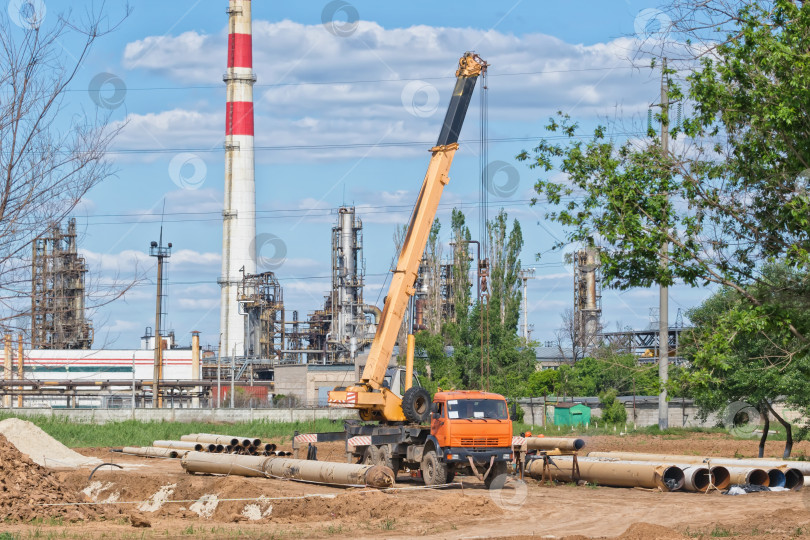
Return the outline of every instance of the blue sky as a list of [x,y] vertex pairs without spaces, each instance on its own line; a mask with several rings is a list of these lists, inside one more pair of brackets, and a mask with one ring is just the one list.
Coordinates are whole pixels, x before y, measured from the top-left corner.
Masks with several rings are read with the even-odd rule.
[[[330,32],[322,21],[327,2],[253,2],[256,133],[257,232],[280,236],[286,248],[283,262],[275,271],[283,285],[286,308],[304,314],[321,306],[329,287],[330,231],[340,204],[355,204],[365,225],[366,302],[382,304],[381,286],[394,254],[392,236],[396,226],[406,222],[443,117],[459,55],[473,48],[491,64],[489,83],[490,160],[512,165],[519,179],[516,190],[490,194],[490,216],[501,206],[522,224],[525,241],[522,265],[536,268],[537,279],[529,282],[529,318],[535,340],[552,340],[563,310],[573,304],[572,276],[560,253],[547,251],[563,231],[544,220],[545,207],[528,205],[538,175],[513,159],[541,137],[546,119],[560,109],[589,127],[602,119],[620,117],[628,131],[637,126],[658,96],[658,74],[629,67],[631,57],[655,3],[640,1],[583,1],[553,2],[524,0],[520,2],[349,2],[348,13],[358,13],[357,26],[344,37]],[[154,260],[147,257],[149,242],[158,238],[162,210],[165,202],[164,238],[175,246],[169,269],[168,324],[186,344],[191,330],[201,330],[203,343],[216,344],[219,330],[219,286],[223,186],[224,86],[227,2],[210,0],[161,2],[138,0],[118,30],[97,42],[72,89],[77,104],[88,109],[105,100],[115,122],[127,122],[111,153],[118,174],[92,190],[77,210],[81,248],[97,281],[129,280],[135,267],[147,277],[120,300],[93,313],[97,346],[132,348],[154,317]],[[464,209],[475,237],[477,233],[479,99],[474,96],[439,216],[446,226],[453,206]],[[604,326],[648,327],[650,308],[657,307],[657,290],[603,291]],[[707,291],[676,287],[671,290],[671,315],[704,299]],[[79,12],[86,2],[44,1],[51,18],[69,6]],[[87,89],[99,73],[110,80],[95,97]],[[123,13],[121,3],[107,1],[111,20]],[[116,97],[113,83],[127,87]],[[503,186],[505,175],[493,181]]]

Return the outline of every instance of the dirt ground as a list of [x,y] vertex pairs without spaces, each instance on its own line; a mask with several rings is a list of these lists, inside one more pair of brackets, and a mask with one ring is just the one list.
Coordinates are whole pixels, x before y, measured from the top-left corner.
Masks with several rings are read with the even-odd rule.
[[[89,470],[54,472],[63,490],[88,501],[104,502],[111,511],[74,523],[66,512],[29,523],[6,521],[0,523],[0,534],[9,532],[11,538],[343,538],[405,538],[417,536],[428,538],[618,538],[626,540],[715,537],[756,538],[810,538],[810,487],[807,492],[763,493],[732,497],[719,494],[663,493],[648,490],[566,485],[549,486],[530,479],[525,484],[510,483],[502,493],[490,493],[476,478],[460,477],[460,486],[428,490],[417,480],[401,472],[396,489],[385,492],[356,488],[339,488],[271,479],[191,475],[184,474],[178,460],[144,459],[112,453],[107,449],[79,449],[81,453],[126,466],[124,471],[104,466],[88,481]],[[604,436],[588,438],[586,450],[627,450],[732,456],[753,456],[757,442],[732,440],[723,434],[692,434],[688,436]],[[343,460],[341,444],[319,445],[319,460]],[[782,442],[768,445],[768,455],[780,455]],[[810,451],[808,443],[800,443],[793,452]]]

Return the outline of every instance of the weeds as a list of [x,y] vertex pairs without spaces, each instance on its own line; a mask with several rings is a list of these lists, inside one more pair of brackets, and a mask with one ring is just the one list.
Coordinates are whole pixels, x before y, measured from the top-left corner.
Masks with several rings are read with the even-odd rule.
[[723,537],[728,537],[733,536],[732,532],[728,529],[722,528],[717,526],[711,531],[710,536],[714,538]]
[[[23,418],[38,426],[50,435],[69,447],[105,447],[126,445],[141,446],[150,446],[154,440],[178,440],[181,435],[197,432],[219,434],[244,434],[267,439],[285,436],[285,440],[289,439],[293,431],[312,432],[342,431],[343,423],[325,419],[303,422],[272,422],[261,420],[228,424],[200,422],[181,423],[177,422],[144,422],[131,420],[103,424],[81,423],[73,422],[58,416],[39,415]],[[0,420],[14,416],[5,412],[0,414]]]
[[394,530],[396,527],[396,520],[392,518],[387,518],[381,522],[381,528],[384,530]]

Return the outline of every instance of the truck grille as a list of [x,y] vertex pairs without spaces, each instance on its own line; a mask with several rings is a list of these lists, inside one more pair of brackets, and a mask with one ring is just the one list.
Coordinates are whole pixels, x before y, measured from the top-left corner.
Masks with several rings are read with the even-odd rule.
[[461,446],[466,447],[495,447],[499,446],[499,439],[496,437],[479,437],[475,438],[461,438]]

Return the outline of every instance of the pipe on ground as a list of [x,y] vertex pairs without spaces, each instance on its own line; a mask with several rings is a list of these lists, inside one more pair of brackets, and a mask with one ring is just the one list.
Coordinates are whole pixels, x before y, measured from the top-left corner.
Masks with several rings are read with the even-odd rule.
[[805,476],[800,469],[789,467],[782,467],[781,469],[785,475],[785,488],[793,490],[799,490],[804,486],[805,480]]
[[204,445],[201,443],[182,441],[158,440],[153,442],[154,447],[166,448],[170,448],[178,450],[186,450],[201,451],[204,449]]
[[710,487],[714,485],[714,478],[709,468],[701,466],[691,465],[686,465],[681,467],[684,474],[684,484],[683,488],[685,491],[700,492],[706,492]]
[[583,439],[567,438],[537,437],[529,437],[525,438],[527,450],[551,450],[558,449],[562,451],[575,451],[579,450],[585,446],[585,442]]
[[288,479],[343,485],[365,485],[377,488],[386,488],[394,485],[395,475],[391,469],[382,465],[368,465],[336,463],[254,456],[229,455],[225,456],[213,455],[201,452],[189,452],[182,458],[182,465],[187,473],[229,474],[244,476],[269,476]]
[[[668,465],[660,465],[651,463],[600,461],[593,461],[585,459],[578,459],[580,474],[576,480],[582,480],[608,486],[625,487],[639,487],[669,491],[674,491],[682,489],[684,484],[684,473],[679,467]],[[552,459],[556,465],[550,465],[549,469],[551,476],[554,480],[567,482],[574,481],[572,468],[573,460],[556,457]],[[527,471],[533,478],[542,479],[543,461],[538,459],[530,462]]]
[[174,449],[168,448],[146,447],[123,447],[122,453],[146,457],[177,458],[181,453]]
[[741,458],[743,459],[699,456],[672,455],[626,452],[590,452],[587,457],[604,457],[633,460],[648,461],[668,461],[686,463],[706,463],[711,466],[716,465],[731,467],[774,468],[794,468],[802,472],[805,478],[810,477],[810,462],[803,462],[762,458]]
[[749,484],[765,486],[769,486],[769,476],[767,471],[763,469],[750,467],[727,467],[730,475],[730,480],[732,484]]
[[785,487],[786,478],[785,473],[781,470],[777,468],[766,469],[769,479],[768,487]]
[[713,484],[716,489],[721,490],[727,489],[731,483],[731,477],[729,472],[727,468],[723,466],[713,466],[710,468],[713,478]]
[[395,474],[389,467],[382,465],[368,465],[341,463],[324,462],[286,458],[281,459],[277,458],[266,458],[264,469],[268,475],[282,478],[320,482],[330,484],[355,485],[365,485],[377,488],[385,488],[392,487],[395,482]]
[[226,445],[236,446],[240,444],[239,439],[230,436],[210,434],[188,434],[180,437],[181,441],[208,443],[212,443],[225,446]]

